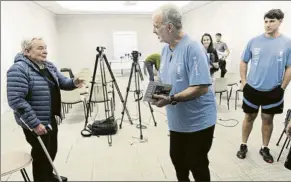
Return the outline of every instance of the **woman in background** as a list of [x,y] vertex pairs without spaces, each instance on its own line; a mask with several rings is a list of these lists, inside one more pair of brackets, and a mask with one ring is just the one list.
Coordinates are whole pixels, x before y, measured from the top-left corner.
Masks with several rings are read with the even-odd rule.
[[210,60],[210,73],[212,78],[213,76],[213,74],[220,69],[219,68],[218,62],[219,60],[217,52],[213,46],[213,43],[211,35],[207,33],[206,33],[202,36],[201,41],[201,42],[206,50],[209,58]]

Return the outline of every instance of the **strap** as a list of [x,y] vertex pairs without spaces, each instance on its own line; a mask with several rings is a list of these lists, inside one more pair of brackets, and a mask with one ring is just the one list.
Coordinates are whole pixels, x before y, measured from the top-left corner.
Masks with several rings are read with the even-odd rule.
[[[92,131],[88,129],[84,128],[81,132],[81,135],[84,137],[91,137],[92,135]],[[89,134],[82,133],[84,132],[87,131],[88,133]]]

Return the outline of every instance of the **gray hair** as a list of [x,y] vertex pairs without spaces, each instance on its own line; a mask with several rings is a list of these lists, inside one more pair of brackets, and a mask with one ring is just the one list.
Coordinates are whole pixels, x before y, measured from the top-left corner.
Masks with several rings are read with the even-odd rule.
[[163,24],[168,23],[172,23],[177,30],[181,30],[182,28],[182,14],[177,6],[176,6],[172,4],[166,4],[162,6],[155,12],[161,14],[163,19]]
[[42,38],[38,37],[32,37],[34,38],[30,38],[24,39],[21,43],[21,47],[22,51],[20,52],[24,53],[25,50],[28,50],[32,48],[32,42],[35,40],[44,40]]

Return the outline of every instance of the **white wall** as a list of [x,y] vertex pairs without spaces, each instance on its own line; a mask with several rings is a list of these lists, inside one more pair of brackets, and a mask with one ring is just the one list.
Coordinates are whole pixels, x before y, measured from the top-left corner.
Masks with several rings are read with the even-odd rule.
[[106,47],[105,53],[108,59],[109,60],[113,59],[113,31],[137,31],[137,36],[138,48],[142,55],[141,59],[154,52],[161,52],[162,46],[163,44],[159,43],[156,35],[152,33],[153,29],[151,16],[139,15],[74,15],[61,15],[57,17],[57,26],[59,34],[59,57],[62,67],[68,67],[72,68],[73,72],[78,72],[80,68],[85,67],[93,68],[96,54],[96,46],[102,46]]
[[1,67],[1,114],[10,107],[7,105],[6,82],[6,73],[8,69],[13,63],[15,55],[21,50],[21,40],[26,37],[34,36],[38,36],[43,37],[46,42],[48,46],[48,59],[56,63],[57,57],[57,40],[58,36],[57,32],[55,19],[55,15],[45,10],[41,7],[30,1],[1,1]]
[[214,39],[217,32],[222,32],[222,38],[227,44],[231,51],[229,68],[231,72],[239,72],[239,63],[242,51],[247,43],[251,38],[264,32],[264,26],[263,15],[269,10],[275,8],[280,8],[285,14],[284,21],[281,26],[281,32],[291,38],[291,2],[283,1],[216,1],[194,10],[184,15],[184,30],[194,38],[200,41],[201,37],[204,33],[210,33]]

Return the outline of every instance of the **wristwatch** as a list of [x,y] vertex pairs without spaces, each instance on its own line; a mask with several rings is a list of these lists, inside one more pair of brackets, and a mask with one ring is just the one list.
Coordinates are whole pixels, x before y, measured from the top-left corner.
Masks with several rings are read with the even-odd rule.
[[174,98],[174,95],[171,95],[170,98],[170,103],[171,105],[175,105],[179,102]]

